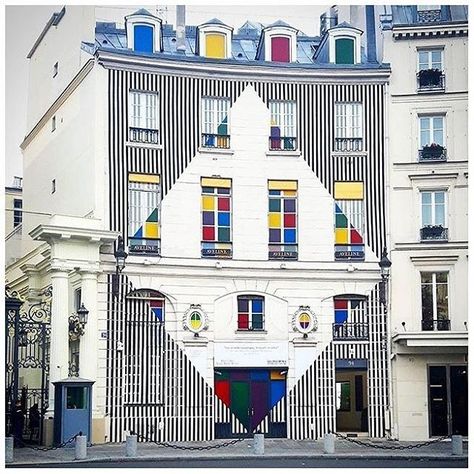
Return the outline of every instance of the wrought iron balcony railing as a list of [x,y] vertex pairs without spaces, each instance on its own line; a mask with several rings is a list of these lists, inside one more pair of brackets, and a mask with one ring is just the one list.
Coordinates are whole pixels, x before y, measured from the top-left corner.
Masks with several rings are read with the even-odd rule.
[[426,226],[420,229],[420,239],[423,241],[439,240],[444,241],[448,241],[448,229],[440,225]]
[[448,319],[439,319],[437,320],[427,319],[421,321],[422,331],[448,331],[451,329],[450,320]]
[[427,91],[445,91],[445,75],[440,70],[436,69],[423,69],[425,70],[420,70],[417,74],[418,91],[422,92]]
[[226,135],[214,134],[202,133],[202,147],[207,148],[211,148],[230,149],[230,135]]
[[334,143],[334,151],[343,152],[349,152],[362,151],[363,138],[346,138],[336,137]]
[[348,340],[368,340],[369,332],[368,323],[333,323],[333,340],[337,341]]
[[269,149],[273,151],[279,150],[283,150],[292,151],[296,150],[296,137],[269,137]]
[[447,157],[446,156],[446,148],[440,145],[428,145],[423,147],[423,148],[419,150],[419,162],[430,162],[437,161],[439,162],[446,161]]
[[440,21],[441,19],[441,10],[439,9],[435,9],[431,10],[426,10],[418,11],[418,22],[423,23],[427,23]]
[[154,144],[158,144],[159,138],[159,131],[155,129],[147,129],[135,127],[129,127],[129,140],[132,142]]

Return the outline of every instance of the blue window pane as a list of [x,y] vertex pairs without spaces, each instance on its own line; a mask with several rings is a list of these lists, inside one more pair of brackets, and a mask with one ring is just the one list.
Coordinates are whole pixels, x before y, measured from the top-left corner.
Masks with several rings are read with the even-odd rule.
[[285,199],[284,202],[284,212],[295,212],[296,207],[295,204],[295,199]]
[[214,212],[203,211],[203,225],[214,225]]
[[287,243],[296,243],[296,230],[294,229],[285,229],[284,232],[284,242]]
[[263,300],[259,299],[254,299],[256,300],[252,300],[252,312],[255,313],[263,313]]
[[281,233],[280,229],[269,229],[269,241],[272,242],[278,242],[282,241],[280,239]]
[[153,53],[153,27],[149,26],[142,25],[138,25],[134,27],[134,51],[146,52]]
[[226,226],[226,227],[230,226],[230,213],[228,212],[219,212],[218,215],[218,225],[221,226]]
[[348,311],[346,310],[335,310],[335,323],[343,323],[347,321],[348,315]]
[[241,312],[248,313],[249,307],[249,300],[247,299],[239,298],[238,301],[238,312]]

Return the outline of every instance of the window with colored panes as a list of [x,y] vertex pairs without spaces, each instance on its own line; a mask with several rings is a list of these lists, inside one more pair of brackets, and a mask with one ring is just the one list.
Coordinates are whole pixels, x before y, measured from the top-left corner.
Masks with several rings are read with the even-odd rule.
[[153,47],[154,39],[154,27],[147,25],[134,25],[134,50],[138,52],[142,52],[153,53],[154,49]]
[[129,141],[136,142],[158,144],[159,133],[158,116],[158,94],[153,92],[130,91],[129,96]]
[[160,177],[156,175],[129,173],[128,194],[128,244],[130,253],[159,254],[160,250],[160,210],[161,202]]
[[297,236],[297,181],[290,181],[270,180],[268,184],[269,194],[268,222],[269,228],[269,259],[297,259],[298,255]]
[[232,253],[231,231],[232,227],[232,209],[231,180],[219,178],[201,178],[202,196],[202,234],[201,253],[202,257],[211,257],[232,258]]
[[255,296],[251,295],[249,296],[239,296],[237,301],[238,307],[238,330],[264,330],[264,298],[260,296]]
[[335,213],[334,226],[335,224],[335,260],[362,260],[365,258],[364,235],[365,222],[364,213],[364,186],[363,182],[342,181],[334,183]]
[[205,35],[206,57],[211,58],[221,59],[222,58],[226,58],[226,37],[224,34],[214,33],[209,33]]
[[226,98],[210,97],[204,97],[202,100],[202,146],[208,148],[229,148],[230,144],[229,121],[230,99]]
[[290,62],[290,38],[286,37],[271,37],[271,60],[274,62]]
[[270,133],[270,150],[296,150],[296,102],[292,101],[270,101],[269,103],[271,116]]
[[351,38],[339,38],[335,40],[335,60],[336,64],[355,64],[355,40]]
[[334,340],[363,340],[368,339],[368,325],[367,312],[365,308],[365,297],[354,297],[350,298],[344,297],[334,297],[334,315],[333,336]]

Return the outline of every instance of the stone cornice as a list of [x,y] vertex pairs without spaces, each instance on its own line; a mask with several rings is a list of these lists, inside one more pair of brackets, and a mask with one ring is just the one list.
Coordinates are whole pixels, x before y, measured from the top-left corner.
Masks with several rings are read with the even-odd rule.
[[52,225],[45,225],[41,224],[34,229],[29,234],[33,240],[41,240],[49,242],[60,240],[81,240],[96,243],[99,245],[112,243],[116,241],[120,233],[116,231],[108,231],[93,229]]
[[463,21],[464,22],[455,22],[440,24],[427,23],[425,24],[414,24],[394,26],[392,30],[392,33],[395,40],[402,40],[418,38],[428,38],[444,36],[468,36],[468,23]]

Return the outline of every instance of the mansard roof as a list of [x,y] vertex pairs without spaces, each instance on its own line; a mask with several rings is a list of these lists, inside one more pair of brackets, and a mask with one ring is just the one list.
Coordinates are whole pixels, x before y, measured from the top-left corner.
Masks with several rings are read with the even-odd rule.
[[392,5],[392,22],[393,26],[408,25],[420,25],[439,24],[455,22],[467,22],[468,18],[468,5],[440,5],[439,14],[435,14],[431,15],[429,21],[427,21],[418,15],[417,5]]

